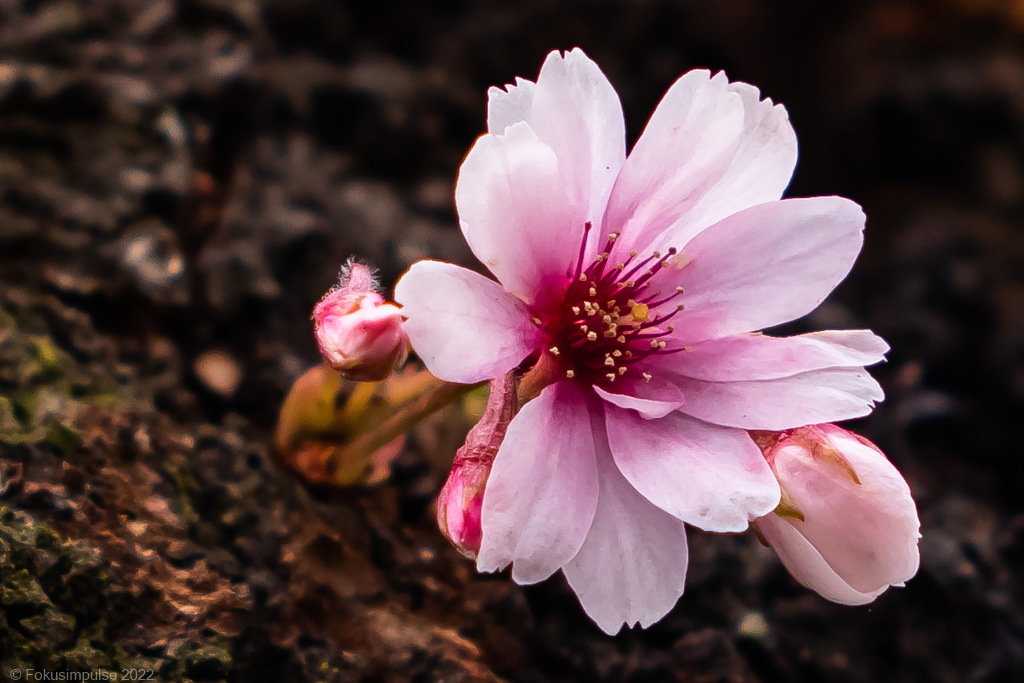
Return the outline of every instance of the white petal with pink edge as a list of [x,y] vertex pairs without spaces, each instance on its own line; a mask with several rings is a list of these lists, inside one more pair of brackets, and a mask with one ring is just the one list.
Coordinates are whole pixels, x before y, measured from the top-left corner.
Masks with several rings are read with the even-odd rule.
[[560,168],[561,161],[552,149],[540,139],[528,124],[521,122],[508,127],[501,135],[486,134],[477,140],[461,166],[455,190],[455,200],[462,230],[473,252],[509,291],[532,303],[540,296],[557,289],[575,262],[584,224],[579,218],[586,212],[570,195]]
[[786,520],[772,514],[757,520],[757,527],[790,573],[799,583],[831,601],[847,605],[862,605],[870,603],[889,587],[888,585],[866,592],[857,591],[845,581],[833,570],[809,541]]
[[771,380],[736,382],[711,382],[682,377],[674,378],[688,399],[680,409],[692,416],[715,424],[749,430],[767,430],[778,431],[813,424],[851,419],[869,414],[875,404],[884,398],[884,393],[876,380],[861,367],[848,368],[829,368]]
[[500,570],[512,562],[512,577],[517,583],[530,584],[546,579],[577,554],[593,521],[598,500],[598,478],[589,400],[579,388],[568,382],[560,382],[545,388],[537,398],[527,403],[513,420],[496,457],[485,491],[481,515],[483,534],[477,565],[478,571],[489,572]]
[[777,379],[809,371],[831,368],[858,368],[881,362],[889,348],[887,343],[869,330],[830,330],[789,337],[772,337],[756,333],[733,336],[696,343],[689,346],[685,352],[652,359],[652,365],[665,368],[674,374],[707,381],[722,382]]
[[686,309],[674,319],[677,339],[694,342],[754,331],[791,321],[813,311],[849,272],[861,248],[865,216],[857,204],[839,196],[802,199],[788,199],[756,206],[731,216],[704,230],[685,245],[658,276],[657,281],[683,287],[682,302]]
[[471,383],[499,376],[515,367],[540,343],[540,332],[530,321],[529,312],[523,303],[505,291],[499,284],[465,268],[436,261],[421,261],[414,264],[395,286],[395,297],[406,319],[404,327],[414,349],[430,371],[439,378],[452,382]]
[[675,412],[659,420],[646,420],[632,411],[606,405],[605,410],[609,443],[617,466],[633,487],[650,502],[679,519],[707,531],[736,532],[746,529],[749,521],[773,511],[780,499],[780,490],[775,477],[761,453],[746,432],[706,423]]
[[722,72],[713,77],[706,70],[693,70],[684,75],[671,86],[652,115],[643,133],[630,153],[612,189],[602,224],[602,233],[622,232],[620,249],[644,249],[669,226],[687,214],[725,174],[740,147],[744,126],[744,105],[740,95],[730,90],[725,76]]
[[597,439],[597,461],[600,489],[597,512],[585,541],[578,554],[562,570],[586,612],[606,634],[615,635],[623,625],[648,627],[668,613],[683,593],[688,559],[684,523],[656,507],[636,491],[618,471],[605,439]]

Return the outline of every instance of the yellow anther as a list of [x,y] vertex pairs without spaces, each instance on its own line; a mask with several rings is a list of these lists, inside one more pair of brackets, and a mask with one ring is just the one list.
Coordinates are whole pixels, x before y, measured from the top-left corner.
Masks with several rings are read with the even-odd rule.
[[604,362],[606,366],[614,367],[615,363],[614,364],[614,360],[611,356],[607,356]]
[[623,270],[625,266],[625,264],[621,262],[619,262],[615,264],[614,268],[618,270]]
[[577,306],[573,306],[572,309],[574,315],[579,315],[581,308]]
[[631,314],[634,320],[641,322],[648,320],[649,316],[649,308],[647,304],[641,303],[633,303],[631,310]]
[[581,273],[579,277],[579,281],[584,282],[586,282],[587,281],[587,277],[585,273]]
[[608,240],[614,242],[620,235],[621,234],[617,231],[614,231],[608,235]]
[[651,339],[650,344],[651,348],[658,348],[659,342],[655,339]]
[[653,257],[656,258],[656,259],[661,257],[661,252],[657,250],[656,250],[652,252]]
[[606,314],[602,318],[603,322],[607,324],[611,323],[613,321],[612,320],[611,316]]
[[616,334],[615,330],[611,329],[607,330],[603,333],[606,338],[613,338],[617,335]]
[[530,319],[534,325],[539,326],[543,323],[542,322],[539,318],[535,317],[534,317]]
[[627,281],[623,283],[622,282],[623,286],[630,288],[635,286],[635,281],[631,280],[627,280]]
[[603,252],[596,257],[597,262],[601,262],[609,258],[610,254],[607,252]]
[[589,288],[589,295],[593,297],[594,296],[596,296],[597,292],[596,288],[592,286],[592,287]]
[[617,349],[612,352],[611,351],[611,355],[617,358],[617,357],[621,357],[622,353],[620,350]]
[[615,373],[607,373],[605,377],[609,379],[609,381],[614,381],[616,377]]
[[621,335],[615,340],[619,343],[625,343],[625,337],[622,335]]
[[636,256],[638,252],[636,250],[632,250],[628,253],[631,257],[635,257]]
[[660,349],[664,349],[666,346],[666,342],[663,341],[659,341],[658,344],[658,348]]
[[691,346],[685,346],[684,349],[684,351],[688,353],[693,351]]
[[682,294],[684,293],[684,289],[682,286],[678,286],[674,289],[680,294]]
[[633,355],[630,350],[626,350],[625,353],[625,357],[628,358],[632,358],[633,356]]
[[587,332],[588,330],[588,326],[584,324],[585,325],[581,325],[580,328],[582,332]]
[[619,367],[617,370],[619,374],[620,375],[624,375],[627,370],[627,368],[625,367]]
[[549,351],[552,355],[557,356],[561,353],[560,352],[557,346],[554,346],[549,349]]
[[591,331],[587,333],[587,339],[590,341],[596,341],[597,337],[597,336],[596,332]]
[[682,311],[685,310],[685,305],[683,304],[678,304],[676,308],[678,311]]
[[566,370],[565,374],[567,378],[573,378],[575,374],[573,370],[569,369],[570,370]]
[[644,372],[642,375],[645,381],[649,383],[652,378],[652,375],[648,373]]

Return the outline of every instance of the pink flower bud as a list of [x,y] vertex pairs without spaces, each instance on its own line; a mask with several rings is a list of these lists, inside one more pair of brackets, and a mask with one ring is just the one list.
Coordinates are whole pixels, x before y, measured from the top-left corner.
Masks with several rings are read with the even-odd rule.
[[440,530],[465,557],[476,559],[482,540],[481,510],[485,488],[493,462],[509,424],[517,411],[517,391],[514,372],[491,381],[487,405],[479,422],[470,430],[465,443],[456,453],[450,475],[439,496],[437,506],[437,519]]
[[464,459],[455,463],[447,481],[440,493],[437,506],[437,519],[440,530],[463,555],[471,559],[475,559],[479,550],[482,538],[481,515],[482,504],[485,487],[492,465],[491,461]]
[[869,603],[891,586],[901,586],[917,573],[920,557],[918,545],[920,522],[907,482],[874,444],[833,424],[823,424],[783,432],[766,439],[754,434],[782,487],[782,501],[776,511],[756,521],[761,534],[779,556],[784,565],[800,583],[835,602],[854,605]]
[[348,379],[358,381],[375,381],[384,379],[404,363],[408,353],[408,340],[403,328],[401,310],[394,304],[387,303],[376,290],[371,271],[366,265],[351,261],[342,271],[341,286],[329,292],[316,306],[313,313],[315,334],[322,356],[329,365]]

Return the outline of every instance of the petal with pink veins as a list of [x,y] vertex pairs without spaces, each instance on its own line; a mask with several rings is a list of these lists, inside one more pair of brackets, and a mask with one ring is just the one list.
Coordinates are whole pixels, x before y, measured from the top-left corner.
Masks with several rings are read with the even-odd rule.
[[477,140],[461,166],[455,190],[455,200],[462,230],[473,252],[510,292],[533,304],[543,295],[554,295],[575,263],[584,225],[576,219],[585,213],[585,208],[573,202],[561,170],[561,163],[553,149],[542,141],[527,123],[520,122],[508,127],[501,135],[487,134]]
[[884,399],[884,393],[876,380],[860,367],[817,370],[772,380],[736,382],[712,382],[682,377],[674,378],[688,399],[681,410],[692,416],[711,423],[748,430],[765,430],[778,431],[813,424],[851,419],[869,414],[875,403]]
[[431,372],[438,377],[451,382],[472,383],[499,376],[515,367],[540,344],[540,332],[530,321],[529,312],[523,303],[505,291],[499,284],[465,268],[436,261],[421,261],[414,264],[395,286],[395,297],[406,319],[404,327],[416,352]]
[[669,226],[688,213],[726,173],[741,144],[744,127],[744,107],[742,97],[731,89],[723,72],[712,77],[708,70],[693,70],[682,76],[669,89],[652,115],[644,131],[631,151],[612,189],[602,224],[603,235],[617,230],[623,234],[618,246],[623,250],[645,248]]
[[624,625],[631,627],[637,623],[646,628],[666,616],[683,593],[688,559],[684,523],[652,504],[635,490],[617,469],[605,439],[597,439],[597,462],[600,488],[597,512],[585,541],[578,554],[562,570],[586,612],[606,634],[613,635]]
[[747,528],[749,521],[773,511],[780,500],[780,491],[776,479],[760,451],[745,431],[705,423],[676,412],[658,420],[647,420],[633,412],[606,404],[605,410],[609,443],[618,468],[633,487],[650,502],[679,519],[707,531],[736,532]]
[[652,240],[650,247],[661,249],[684,244],[703,229],[726,217],[749,207],[780,199],[791,178],[797,159],[797,140],[786,110],[781,104],[775,104],[769,99],[761,100],[759,90],[749,84],[738,82],[729,84],[728,89],[741,97],[744,109],[744,121],[740,144],[725,173],[691,208],[657,238]]
[[684,402],[684,394],[674,383],[655,377],[650,382],[636,381],[631,385],[621,387],[625,393],[611,392],[597,386],[593,387],[595,392],[602,398],[612,404],[622,408],[634,410],[643,417],[647,419],[654,419],[661,418],[679,408]]
[[757,527],[790,573],[800,584],[818,593],[827,599],[844,605],[862,605],[870,603],[889,587],[888,585],[868,592],[862,592],[855,589],[845,581],[833,570],[809,541],[786,520],[773,514],[757,520]]
[[679,301],[686,307],[674,320],[677,339],[695,342],[758,330],[791,321],[814,310],[849,272],[861,248],[865,218],[861,208],[852,201],[838,197],[818,197],[803,199],[788,199],[756,206],[733,215],[704,230],[684,246],[657,278],[662,283],[669,281],[685,290]]
[[588,221],[598,227],[614,182],[626,158],[625,123],[620,101],[616,92],[599,67],[577,48],[563,54],[556,51],[549,54],[542,67],[536,85],[529,122],[539,137],[555,151],[559,161],[562,178],[574,206],[585,208],[585,214],[574,216],[573,223],[581,236],[583,224]]
[[571,382],[559,382],[545,388],[537,398],[527,403],[512,421],[495,459],[484,495],[481,515],[483,534],[477,565],[479,572],[499,571],[512,562],[512,577],[519,584],[532,584],[545,579],[578,554],[594,518],[598,500],[598,478],[589,399]]
[[699,342],[688,347],[686,352],[652,359],[659,366],[668,369],[674,374],[707,381],[723,382],[777,379],[809,371],[831,368],[859,368],[883,361],[889,346],[883,339],[868,330],[830,330],[789,337],[772,337],[756,333],[746,334]]

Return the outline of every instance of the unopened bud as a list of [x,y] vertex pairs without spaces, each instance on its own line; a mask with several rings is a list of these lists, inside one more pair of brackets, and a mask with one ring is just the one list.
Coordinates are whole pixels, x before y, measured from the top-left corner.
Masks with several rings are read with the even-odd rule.
[[402,325],[402,316],[398,306],[386,302],[376,289],[372,274],[368,266],[351,261],[343,270],[340,287],[332,290],[315,306],[313,313],[315,335],[322,355],[329,365],[348,379],[359,381],[375,381],[384,379],[403,364],[408,354],[408,340]]
[[753,433],[754,440],[760,445],[782,488],[782,500],[775,512],[757,520],[758,529],[796,580],[830,600],[845,604],[867,604],[891,586],[900,586],[916,574],[920,559],[918,544],[920,525],[917,510],[906,481],[874,443],[834,425],[826,423],[774,434]]
[[437,506],[437,519],[440,530],[465,557],[476,559],[482,539],[481,509],[487,481],[493,462],[509,424],[517,411],[517,393],[513,372],[505,376],[492,380],[485,412],[477,424],[470,430],[465,443],[456,453],[450,475],[439,496]]

